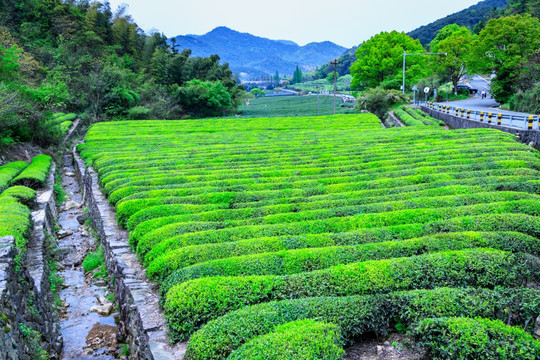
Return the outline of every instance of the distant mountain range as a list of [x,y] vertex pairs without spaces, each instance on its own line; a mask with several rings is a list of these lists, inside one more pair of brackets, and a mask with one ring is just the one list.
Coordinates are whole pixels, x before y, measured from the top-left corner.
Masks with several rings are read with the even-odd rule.
[[177,50],[192,49],[192,56],[198,56],[207,57],[213,54],[219,55],[222,62],[227,62],[234,73],[238,73],[244,78],[272,75],[277,71],[281,75],[292,75],[297,65],[304,71],[310,71],[333,59],[342,55],[348,49],[328,41],[311,43],[301,46],[291,41],[285,40],[273,40],[240,32],[224,27],[218,27],[204,35],[188,35],[175,37]]

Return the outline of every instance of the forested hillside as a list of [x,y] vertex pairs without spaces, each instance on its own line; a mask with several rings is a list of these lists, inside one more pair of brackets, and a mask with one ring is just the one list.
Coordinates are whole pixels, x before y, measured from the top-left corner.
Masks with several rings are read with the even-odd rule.
[[220,64],[219,56],[191,57],[188,49],[179,54],[168,46],[166,37],[158,32],[145,34],[125,11],[125,7],[113,11],[107,3],[83,0],[0,0],[0,146],[19,141],[31,141],[42,146],[50,146],[61,136],[60,126],[49,120],[54,111],[76,112],[86,121],[93,122],[103,119],[121,119],[126,117],[139,119],[156,118],[170,119],[192,116],[223,115],[235,110],[243,93],[237,85],[227,64]]
[[447,16],[432,23],[420,27],[408,33],[408,35],[420,41],[424,46],[430,43],[441,29],[450,24],[456,24],[473,29],[479,24],[483,24],[492,17],[495,17],[499,10],[507,6],[507,0],[486,0],[461,11]]

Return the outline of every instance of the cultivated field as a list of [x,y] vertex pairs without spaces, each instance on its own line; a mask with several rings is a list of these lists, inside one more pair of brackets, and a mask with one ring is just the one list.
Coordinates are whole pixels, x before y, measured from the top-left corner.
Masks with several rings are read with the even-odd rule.
[[[319,117],[162,121],[101,122],[93,126],[78,149],[86,162],[97,169],[103,190],[116,207],[118,222],[129,230],[131,244],[147,269],[148,275],[159,283],[171,338],[175,341],[188,341],[188,359],[340,359],[345,344],[366,335],[411,331],[426,348],[438,349],[437,339],[444,328],[467,329],[474,323],[504,337],[509,334],[533,357],[540,352],[537,342],[522,330],[511,328],[506,324],[524,326],[529,333],[540,310],[540,291],[534,290],[538,283],[540,243],[540,153],[515,141],[512,135],[489,129],[447,131],[439,125],[384,129],[372,114]],[[442,341],[468,344],[471,338],[446,335]],[[470,323],[459,322],[464,315]]]
[[[328,115],[333,114],[333,97],[320,95],[319,98],[319,107],[317,107],[317,95],[309,96],[291,96],[261,97],[251,100],[249,105],[242,104],[239,109],[239,113],[244,117],[250,118],[261,117],[276,117],[299,116],[307,116]],[[353,104],[344,104],[338,97],[336,100],[336,114],[349,114],[355,112],[353,108]]]

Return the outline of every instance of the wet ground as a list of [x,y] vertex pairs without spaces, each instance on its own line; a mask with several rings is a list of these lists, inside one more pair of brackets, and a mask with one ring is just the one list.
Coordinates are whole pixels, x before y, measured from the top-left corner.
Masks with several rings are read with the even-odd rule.
[[67,194],[66,202],[60,207],[58,225],[62,228],[58,231],[60,260],[59,274],[64,280],[64,286],[59,295],[65,309],[61,313],[61,330],[64,342],[63,353],[61,359],[96,360],[105,360],[114,359],[118,346],[116,339],[117,330],[114,311],[115,307],[106,297],[108,293],[105,281],[101,279],[95,279],[89,274],[85,274],[81,264],[87,253],[95,249],[97,241],[81,222],[76,218],[83,214],[82,197],[76,178],[70,155],[65,155],[62,170],[62,184]]

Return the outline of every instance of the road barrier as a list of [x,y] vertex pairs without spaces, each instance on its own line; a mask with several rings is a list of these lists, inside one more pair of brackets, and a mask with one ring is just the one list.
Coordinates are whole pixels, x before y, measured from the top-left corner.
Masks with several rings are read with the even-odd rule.
[[469,109],[447,106],[449,105],[443,105],[432,102],[428,102],[426,107],[447,114],[455,114],[455,116],[464,118],[475,121],[483,122],[487,120],[487,123],[493,124],[492,119],[495,114],[497,117],[497,126],[505,126],[517,129],[532,130],[540,130],[540,122],[539,115],[532,115],[528,116],[520,115],[512,115],[500,113],[496,113],[488,112],[487,114],[483,111],[477,111]]

